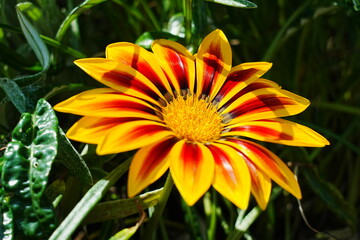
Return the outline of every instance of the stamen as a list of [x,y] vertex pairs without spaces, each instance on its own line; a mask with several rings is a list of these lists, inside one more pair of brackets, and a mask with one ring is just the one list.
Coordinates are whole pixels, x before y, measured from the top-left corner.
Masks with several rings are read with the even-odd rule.
[[195,95],[179,96],[176,98],[166,106],[162,108],[163,119],[167,126],[176,134],[178,138],[193,142],[197,142],[206,143],[214,141],[220,138],[221,131],[223,130],[222,118],[219,114],[215,106],[206,99],[200,99]]

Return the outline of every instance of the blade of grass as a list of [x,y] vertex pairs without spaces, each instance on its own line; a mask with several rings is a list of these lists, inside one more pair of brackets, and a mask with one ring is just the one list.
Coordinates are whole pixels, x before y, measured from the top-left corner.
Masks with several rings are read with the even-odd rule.
[[[86,55],[70,47],[65,45],[54,39],[41,34],[39,34],[40,38],[47,44],[56,48],[62,51],[63,52],[68,54],[75,58],[84,58],[87,56]],[[2,23],[0,23],[0,28],[3,28],[11,31],[16,33],[23,34],[20,28]]]
[[84,12],[84,11],[89,9],[103,2],[108,1],[106,0],[86,0],[82,2],[82,3],[72,10],[64,20],[57,31],[55,39],[59,41],[61,41],[65,34],[67,30],[70,26],[73,20],[74,20]]
[[90,189],[69,214],[60,225],[53,233],[49,239],[50,240],[61,240],[70,238],[71,235],[90,211],[96,204],[106,194],[108,190],[129,168],[131,160],[131,158],[125,161],[116,168],[104,178],[100,180]]
[[310,1],[307,1],[295,11],[286,22],[279,31],[273,40],[270,46],[265,54],[263,58],[264,61],[271,61],[273,58],[275,54],[275,53],[280,45],[282,36],[283,36],[291,24],[297,19],[307,6],[309,2]]
[[169,173],[166,180],[163,190],[158,203],[156,206],[154,213],[150,219],[147,225],[143,234],[146,238],[152,239],[154,233],[157,227],[158,223],[161,218],[162,214],[167,202],[172,189],[174,184],[173,180],[170,173]]

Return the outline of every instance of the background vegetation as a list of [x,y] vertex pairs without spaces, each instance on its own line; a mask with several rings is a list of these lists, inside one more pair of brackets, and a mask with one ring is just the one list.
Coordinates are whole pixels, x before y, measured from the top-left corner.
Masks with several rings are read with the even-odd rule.
[[[2,173],[0,195],[1,204],[0,223],[0,236],[4,239],[65,239],[69,236],[74,239],[115,239],[133,235],[134,239],[159,239],[237,239],[243,236],[247,239],[359,239],[358,221],[360,200],[359,184],[360,180],[360,76],[360,4],[358,0],[301,0],[253,1],[258,8],[246,9],[223,5],[209,1],[193,0],[191,9],[184,10],[192,1],[170,0],[40,0],[30,1],[0,0],[0,169]],[[135,42],[147,48],[153,38],[170,38],[195,49],[200,39],[216,27],[222,29],[232,44],[234,64],[251,61],[270,61],[275,64],[266,77],[278,83],[284,88],[310,99],[312,104],[307,111],[291,119],[310,127],[327,137],[331,145],[322,149],[290,147],[271,144],[266,146],[279,155],[297,174],[304,197],[299,204],[295,198],[275,187],[268,208],[262,213],[252,200],[248,211],[239,211],[214,191],[209,191],[201,201],[189,209],[183,202],[175,188],[172,192],[156,230],[151,219],[147,224],[142,217],[151,215],[160,195],[165,178],[152,185],[145,197],[136,201],[126,199],[126,171],[131,153],[99,157],[94,154],[94,147],[68,141],[63,133],[76,121],[77,117],[53,112],[51,106],[79,92],[100,85],[73,65],[73,60],[84,57],[103,56],[107,44],[122,41]],[[192,31],[185,26],[192,20],[194,26]],[[235,1],[250,6],[248,1]],[[65,219],[67,224],[58,226]],[[71,211],[79,201],[78,207]]]

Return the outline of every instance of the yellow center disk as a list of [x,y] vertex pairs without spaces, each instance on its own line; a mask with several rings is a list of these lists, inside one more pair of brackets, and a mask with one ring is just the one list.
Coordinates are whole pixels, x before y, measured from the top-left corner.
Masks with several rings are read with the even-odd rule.
[[168,105],[162,108],[162,113],[164,121],[169,128],[176,134],[179,139],[184,139],[191,142],[199,142],[203,143],[212,142],[220,138],[220,135],[223,128],[222,122],[222,118],[217,111],[216,107],[212,104],[203,99],[198,99],[198,97],[194,95],[189,96],[179,96],[168,104]]

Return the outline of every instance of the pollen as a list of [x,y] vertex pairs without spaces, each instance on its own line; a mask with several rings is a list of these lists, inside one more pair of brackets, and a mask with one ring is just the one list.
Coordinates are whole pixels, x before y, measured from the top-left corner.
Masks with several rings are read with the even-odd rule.
[[220,135],[223,128],[222,119],[218,112],[216,107],[205,99],[200,99],[194,95],[188,95],[186,96],[179,96],[162,108],[162,113],[165,124],[174,132],[179,139],[183,139],[192,142],[208,143],[220,138]]

